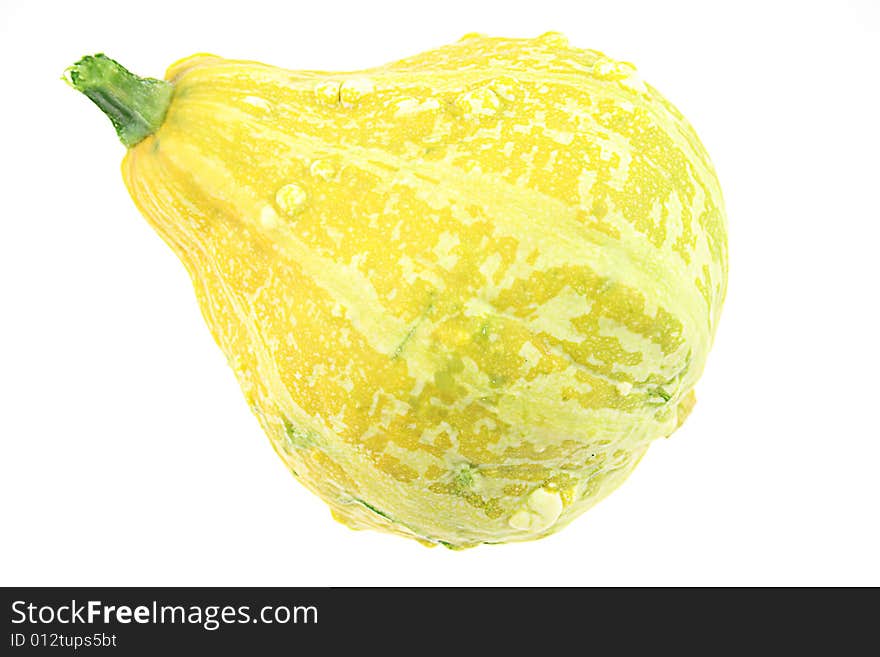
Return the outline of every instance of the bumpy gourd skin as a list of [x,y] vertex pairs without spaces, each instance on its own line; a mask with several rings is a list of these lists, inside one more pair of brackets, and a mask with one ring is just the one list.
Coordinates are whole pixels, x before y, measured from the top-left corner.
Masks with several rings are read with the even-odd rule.
[[297,72],[199,54],[170,67],[174,96],[160,129],[130,149],[123,166],[125,181],[140,210],[188,267],[205,318],[275,449],[299,479],[328,503],[337,519],[355,528],[376,528],[452,547],[530,539],[555,532],[620,485],[654,439],[670,435],[688,413],[713,337],[726,290],[727,250],[722,196],[712,165],[692,128],[669,102],[638,79],[632,66],[569,46],[559,34],[533,39],[473,37],[387,66],[353,73]]

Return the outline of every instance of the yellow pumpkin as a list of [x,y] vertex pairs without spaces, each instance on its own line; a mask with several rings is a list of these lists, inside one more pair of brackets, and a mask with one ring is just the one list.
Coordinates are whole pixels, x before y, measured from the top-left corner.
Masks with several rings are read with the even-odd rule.
[[375,528],[451,547],[532,539],[553,533],[615,489],[634,468],[652,440],[670,435],[688,414],[714,335],[726,289],[727,248],[722,193],[708,156],[687,120],[658,92],[640,80],[633,66],[569,44],[553,32],[533,40],[468,36],[456,43],[381,67],[355,72],[294,71],[200,54],[172,65],[165,81],[138,78],[104,55],[86,57],[69,69],[68,80],[107,112],[128,149],[123,165],[125,183],[143,215],[178,255],[191,276],[204,317],[274,448],[300,481],[330,504],[334,517],[354,528]]

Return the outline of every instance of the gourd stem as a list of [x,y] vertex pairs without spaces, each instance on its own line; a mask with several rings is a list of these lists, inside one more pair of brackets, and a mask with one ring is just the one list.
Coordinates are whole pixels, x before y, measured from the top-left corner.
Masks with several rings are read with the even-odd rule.
[[106,114],[113,124],[120,139],[125,146],[132,147],[159,128],[164,120],[173,92],[173,84],[153,78],[142,78],[132,73],[117,62],[102,54],[84,57],[65,71],[65,79],[72,87],[86,95]]

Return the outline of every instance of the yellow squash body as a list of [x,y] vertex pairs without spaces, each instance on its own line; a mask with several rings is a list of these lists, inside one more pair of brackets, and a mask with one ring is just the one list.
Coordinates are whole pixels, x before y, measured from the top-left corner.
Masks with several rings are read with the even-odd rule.
[[166,74],[175,91],[162,127],[128,151],[123,167],[125,182],[140,210],[185,264],[193,280],[203,314],[275,450],[303,484],[329,503],[335,518],[354,528],[375,528],[450,547],[531,539],[555,532],[617,487],[633,469],[653,439],[671,435],[693,405],[693,390],[710,348],[726,290],[727,250],[722,195],[711,162],[690,125],[659,93],[639,80],[633,68],[592,51],[571,48],[559,34],[533,39],[475,37],[382,67],[351,73],[299,72],[201,54],[178,63]]

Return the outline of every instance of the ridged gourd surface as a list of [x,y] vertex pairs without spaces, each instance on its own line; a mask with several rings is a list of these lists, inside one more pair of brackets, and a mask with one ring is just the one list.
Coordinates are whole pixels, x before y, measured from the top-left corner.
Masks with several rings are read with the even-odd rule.
[[122,167],[129,190],[146,217],[184,262],[193,280],[203,314],[275,449],[300,480],[329,504],[335,517],[353,528],[376,528],[451,547],[537,538],[555,532],[617,487],[633,469],[653,439],[670,435],[688,413],[714,334],[726,288],[727,252],[723,200],[711,162],[689,123],[658,92],[640,80],[633,66],[569,44],[553,33],[533,40],[475,36],[386,66],[352,73],[298,72],[200,54],[171,66],[167,77],[176,89],[162,128],[130,150]]

